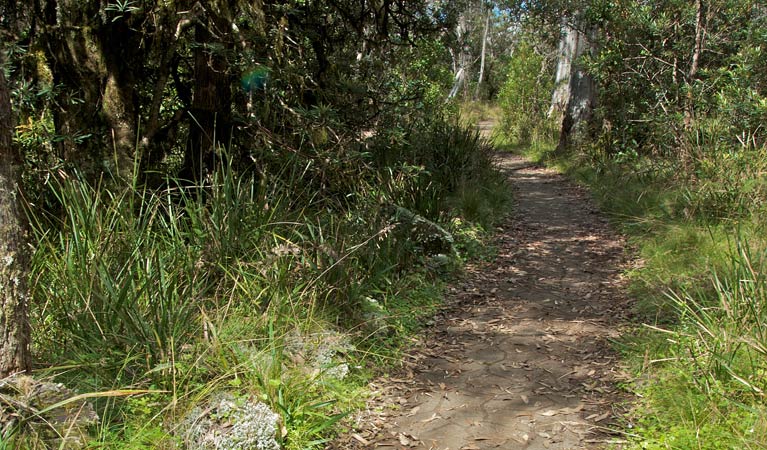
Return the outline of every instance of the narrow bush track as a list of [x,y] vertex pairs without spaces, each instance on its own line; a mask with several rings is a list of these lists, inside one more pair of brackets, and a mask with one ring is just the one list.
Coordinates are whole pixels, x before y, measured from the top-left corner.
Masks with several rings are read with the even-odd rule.
[[401,373],[376,380],[372,385],[376,395],[367,411],[360,416],[357,430],[337,441],[331,448],[417,448],[441,450],[500,449],[567,449],[598,448],[618,439],[610,434],[616,415],[627,398],[615,385],[624,379],[609,340],[618,337],[621,326],[627,322],[628,306],[620,275],[627,262],[622,239],[611,229],[583,191],[552,171],[540,168],[518,156],[498,155],[498,166],[508,173],[517,193],[513,216],[498,228],[494,244],[499,248],[495,261],[468,267],[464,276],[449,288],[448,303],[413,350],[407,354]]

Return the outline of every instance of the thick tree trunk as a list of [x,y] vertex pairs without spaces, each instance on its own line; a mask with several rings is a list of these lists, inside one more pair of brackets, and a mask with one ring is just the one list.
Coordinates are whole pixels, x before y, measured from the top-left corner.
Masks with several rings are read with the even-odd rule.
[[558,46],[557,61],[557,65],[555,77],[555,88],[552,94],[551,105],[548,113],[549,117],[555,117],[555,115],[562,114],[566,109],[570,94],[570,80],[572,72],[572,65],[578,51],[579,35],[577,31],[568,26],[566,19],[563,18],[560,27],[561,34]]
[[110,133],[106,138],[112,142],[114,175],[125,181],[132,180],[135,154],[137,147],[138,112],[137,84],[134,72],[143,62],[139,53],[139,45],[140,37],[122,20],[104,26],[101,37],[102,53],[105,64],[105,79],[102,96],[103,100],[102,107],[104,118]]
[[45,48],[55,85],[60,87],[53,114],[57,134],[63,137],[58,143],[59,157],[85,175],[86,179],[96,179],[106,170],[119,178],[129,179],[132,173],[138,126],[138,104],[135,73],[143,67],[141,36],[127,23],[128,17],[110,21],[103,18],[98,3],[75,0],[44,0],[40,2],[41,16],[41,47]]
[[557,86],[552,96],[552,101],[549,113],[550,118],[561,112],[561,123],[560,138],[557,150],[561,152],[578,143],[585,132],[591,120],[596,103],[596,87],[592,77],[588,74],[579,61],[580,56],[593,51],[593,41],[575,26],[563,22],[559,51],[556,80]]
[[106,158],[107,141],[103,138],[107,127],[101,115],[94,112],[96,105],[101,105],[101,83],[103,62],[98,54],[94,53],[95,38],[89,29],[70,30],[66,31],[58,27],[54,16],[43,46],[47,51],[54,83],[59,89],[53,112],[54,123],[57,135],[62,136],[57,142],[58,156],[70,166],[76,168],[89,179],[96,179],[103,170],[103,162]]
[[[25,241],[26,233],[19,196],[18,186],[21,164],[21,159],[12,142],[13,119],[9,94],[3,72],[0,69],[0,378],[4,378],[14,373],[28,371],[30,367],[30,332],[28,318],[28,300],[27,281],[28,259]],[[0,54],[0,67],[4,58]]]
[[189,141],[186,148],[183,177],[196,183],[202,182],[215,166],[215,147],[226,147],[230,144],[231,130],[231,108],[232,98],[229,66],[222,48],[213,45],[213,35],[207,27],[215,27],[218,33],[224,34],[230,25],[219,18],[211,18],[207,26],[197,24],[196,33],[197,47],[195,51],[194,90],[190,112]]
[[578,68],[572,75],[569,84],[570,94],[566,108],[563,115],[560,133],[560,138],[557,149],[559,151],[565,151],[582,140],[583,134],[588,131],[586,129],[591,121],[596,102],[596,95],[595,85],[590,75],[585,72],[582,68]]

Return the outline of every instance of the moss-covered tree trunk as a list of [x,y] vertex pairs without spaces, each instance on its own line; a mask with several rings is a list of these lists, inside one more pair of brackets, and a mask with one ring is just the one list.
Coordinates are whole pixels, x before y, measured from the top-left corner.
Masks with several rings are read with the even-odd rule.
[[115,174],[124,180],[130,180],[133,175],[134,161],[137,146],[138,112],[139,108],[137,94],[138,81],[135,72],[146,63],[141,53],[141,35],[124,20],[118,20],[101,27],[101,53],[105,62],[106,76],[102,91],[103,103],[102,111],[109,130],[109,135],[112,145]]
[[47,31],[42,47],[46,49],[54,85],[58,87],[55,104],[52,110],[55,129],[58,138],[56,142],[58,156],[70,166],[75,167],[88,178],[97,178],[101,172],[103,162],[107,159],[106,154],[107,144],[104,138],[107,127],[98,111],[98,107],[102,104],[101,91],[104,68],[103,62],[95,51],[97,44],[91,28],[75,28],[67,29],[58,26],[55,11],[52,16],[45,17],[52,21],[46,24]]
[[119,178],[128,179],[131,175],[136,144],[138,101],[136,91],[138,83],[135,74],[147,63],[143,55],[142,36],[131,23],[137,21],[128,13],[113,18],[96,2],[85,2],[78,0],[41,0],[40,5],[40,31],[54,83],[58,88],[53,114],[56,132],[60,137],[57,144],[59,157],[91,179],[96,179],[106,170]]
[[[3,71],[0,69],[0,379],[11,374],[29,370],[30,366],[30,332],[28,318],[28,295],[26,282],[28,266],[27,249],[25,243],[26,233],[18,191],[21,158],[13,143],[12,137],[13,123],[9,93]],[[0,68],[4,59],[0,53]]]

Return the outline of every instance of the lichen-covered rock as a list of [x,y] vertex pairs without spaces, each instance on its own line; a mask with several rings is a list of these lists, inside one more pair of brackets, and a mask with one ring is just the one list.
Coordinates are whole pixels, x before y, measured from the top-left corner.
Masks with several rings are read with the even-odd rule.
[[[34,448],[48,448],[76,450],[85,448],[90,440],[88,429],[100,421],[91,404],[84,400],[73,400],[77,394],[66,388],[63,384],[40,380],[20,375],[0,380],[0,395],[3,400],[0,404],[0,422],[7,429],[20,425],[16,438],[32,444]],[[58,404],[56,408],[50,408]]]
[[348,375],[350,368],[344,360],[344,355],[354,350],[353,346],[346,335],[329,330],[319,332],[303,334],[296,331],[286,336],[285,349],[289,356],[297,365],[306,367],[314,376],[327,376],[338,379],[343,379]]
[[366,328],[371,334],[382,338],[389,335],[394,331],[389,324],[390,314],[380,302],[374,298],[370,297],[364,297],[361,302],[361,309],[362,315]]
[[401,206],[392,206],[389,211],[390,215],[390,220],[395,226],[394,230],[395,236],[399,239],[405,239],[411,242],[417,250],[427,256],[442,254],[454,254],[454,240],[452,234],[436,223],[429,220]]
[[279,427],[280,417],[264,403],[247,399],[239,399],[228,393],[224,393],[211,399],[206,405],[196,407],[187,415],[180,427],[186,448],[190,450],[279,450],[280,446],[276,438]]

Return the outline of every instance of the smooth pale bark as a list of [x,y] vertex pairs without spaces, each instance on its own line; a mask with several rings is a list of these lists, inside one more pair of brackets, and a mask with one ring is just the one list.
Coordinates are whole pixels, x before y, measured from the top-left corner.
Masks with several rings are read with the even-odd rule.
[[592,40],[574,24],[563,21],[556,76],[556,86],[549,111],[549,117],[555,117],[561,114],[561,121],[560,139],[557,150],[564,151],[579,140],[579,136],[585,129],[591,119],[596,103],[596,87],[592,78],[583,67],[579,60],[584,55],[593,51]]
[[557,114],[561,113],[565,110],[569,97],[569,93],[572,62],[575,58],[574,54],[577,52],[579,39],[576,33],[572,28],[568,27],[566,22],[563,18],[560,28],[562,33],[558,44],[557,63],[555,78],[555,89],[552,94],[551,105],[548,114],[550,118]]
[[461,87],[465,82],[465,75],[463,67],[460,67],[457,72],[454,78],[454,83],[452,88],[447,98],[454,98],[457,94]]
[[490,12],[488,11],[486,18],[483,36],[481,51],[481,58],[479,74],[478,80],[475,91],[474,98],[476,100],[478,100],[480,93],[481,85],[483,81],[484,76],[486,53],[486,47],[490,22]]
[[456,32],[461,49],[457,57],[458,61],[453,65],[458,68],[455,74],[453,86],[447,98],[454,98],[462,88],[466,88],[466,75],[471,58],[470,53],[470,48],[467,41],[468,28],[465,17],[461,16],[459,19]]
[[[3,71],[0,69],[0,379],[15,373],[28,371],[30,367],[30,332],[28,318],[28,293],[27,289],[28,257],[25,241],[26,233],[19,198],[18,187],[21,165],[21,158],[12,141],[13,119],[9,95]],[[0,54],[0,66],[3,66],[3,58]]]

